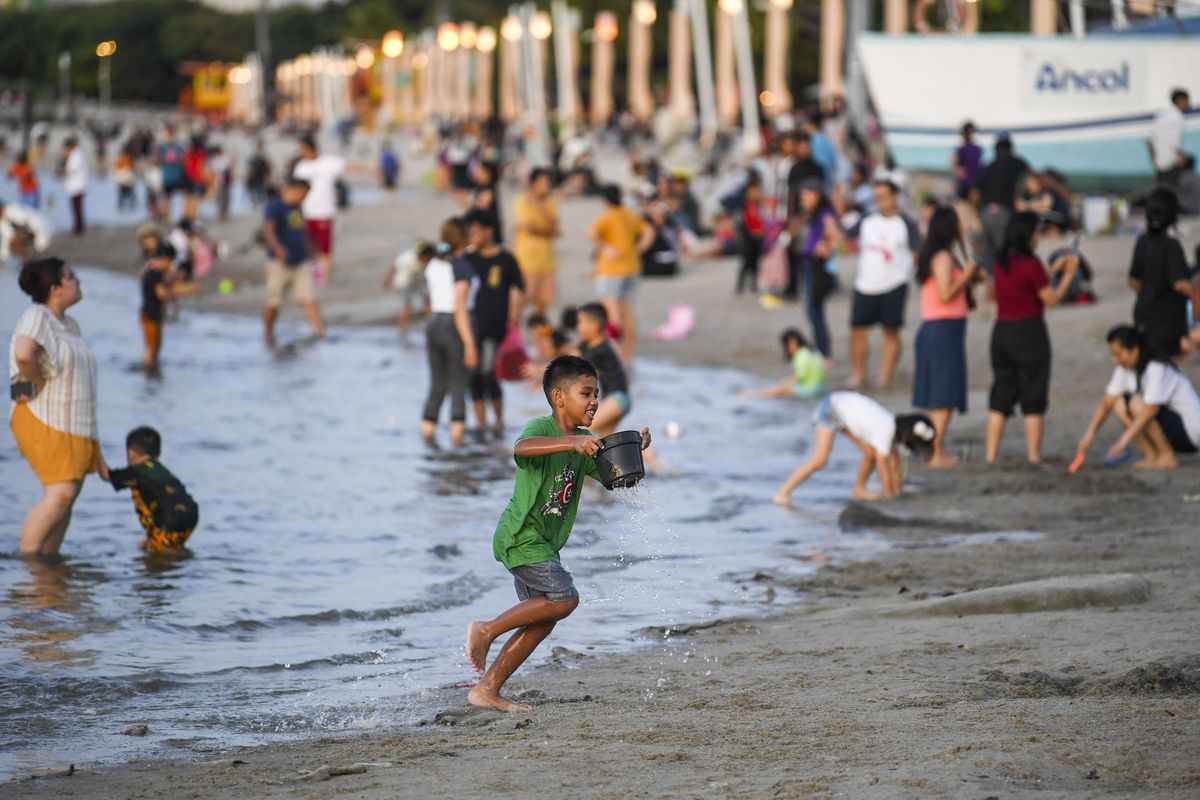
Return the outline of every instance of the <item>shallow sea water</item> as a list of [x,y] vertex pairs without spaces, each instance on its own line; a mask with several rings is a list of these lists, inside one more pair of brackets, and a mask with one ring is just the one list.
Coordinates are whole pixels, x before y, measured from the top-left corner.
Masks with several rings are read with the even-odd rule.
[[[306,735],[407,725],[429,716],[441,688],[474,677],[460,650],[467,621],[493,615],[515,601],[510,577],[491,557],[491,533],[513,487],[512,441],[527,418],[547,413],[540,391],[509,385],[506,437],[435,451],[422,444],[416,426],[427,378],[420,336],[405,350],[392,329],[335,329],[329,341],[308,344],[304,327],[283,326],[280,337],[295,344],[268,351],[256,320],[184,311],[179,322],[166,326],[162,376],[152,380],[135,367],[141,348],[135,281],[81,268],[85,300],[73,310],[99,360],[101,441],[110,464],[124,464],[124,433],[138,424],[153,424],[164,436],[163,461],[184,481],[201,506],[201,521],[184,559],[148,560],[135,546],[141,535],[128,493],[119,494],[93,476],[86,483],[58,565],[0,556],[0,774],[141,756],[177,755]],[[663,635],[644,631],[766,611],[779,601],[755,573],[798,574],[815,568],[805,555],[865,556],[885,545],[874,534],[840,534],[834,522],[849,492],[858,453],[839,444],[830,467],[796,492],[797,510],[779,509],[769,502],[775,487],[807,453],[811,404],[734,399],[733,392],[756,382],[741,373],[640,361],[629,427],[650,426],[663,471],[635,489],[611,492],[589,483],[564,563],[574,572],[584,602],[534,660],[558,646],[586,654],[662,645]],[[40,489],[6,430],[0,434],[0,527],[8,553],[16,550],[20,521]],[[0,340],[7,346],[12,325],[29,300],[15,290],[15,269],[0,270]],[[117,735],[131,723],[149,723],[150,735],[140,739]],[[667,422],[678,423],[678,438],[665,435]]]

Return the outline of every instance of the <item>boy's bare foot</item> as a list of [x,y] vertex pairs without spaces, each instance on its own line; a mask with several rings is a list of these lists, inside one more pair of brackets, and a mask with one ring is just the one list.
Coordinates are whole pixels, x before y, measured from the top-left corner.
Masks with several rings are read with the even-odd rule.
[[482,622],[473,622],[468,625],[465,650],[467,657],[474,669],[481,674],[485,673],[487,656],[492,640],[487,635]]
[[948,469],[956,466],[959,462],[959,457],[946,453],[942,453],[930,458],[926,463],[927,467],[933,469]]
[[856,489],[853,494],[853,499],[864,501],[877,501],[881,499],[882,495],[878,493],[861,490]]
[[507,713],[532,710],[531,706],[521,704],[503,697],[497,692],[476,685],[468,694],[468,702],[473,706],[494,708]]
[[865,376],[855,375],[848,379],[844,384],[844,388],[848,390],[856,390],[862,387],[862,386],[865,381]]
[[790,496],[785,494],[776,494],[772,499],[773,503],[780,506],[791,506],[791,501]]

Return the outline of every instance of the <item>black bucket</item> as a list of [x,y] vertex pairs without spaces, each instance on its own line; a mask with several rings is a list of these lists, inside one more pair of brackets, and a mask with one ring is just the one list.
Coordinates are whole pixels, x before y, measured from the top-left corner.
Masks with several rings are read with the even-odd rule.
[[603,484],[609,490],[632,487],[641,481],[646,475],[642,456],[641,435],[638,431],[620,431],[601,439],[602,449],[594,458]]

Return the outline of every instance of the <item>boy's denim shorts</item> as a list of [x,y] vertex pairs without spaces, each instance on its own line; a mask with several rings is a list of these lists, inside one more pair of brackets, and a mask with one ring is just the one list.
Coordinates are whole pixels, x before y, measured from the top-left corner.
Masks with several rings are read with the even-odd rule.
[[812,417],[812,422],[815,424],[836,432],[844,429],[844,424],[832,407],[831,399],[827,395],[818,406]]
[[518,599],[522,601],[536,597],[544,597],[552,601],[561,602],[579,599],[579,595],[575,587],[571,573],[556,561],[547,561],[507,568],[514,578],[514,585]]

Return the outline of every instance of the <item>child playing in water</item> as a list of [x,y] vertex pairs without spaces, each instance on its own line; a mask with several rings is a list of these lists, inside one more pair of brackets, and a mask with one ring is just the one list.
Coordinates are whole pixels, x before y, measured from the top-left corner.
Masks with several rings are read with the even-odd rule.
[[871,501],[880,499],[880,494],[867,491],[867,482],[872,472],[878,470],[884,497],[895,498],[901,494],[901,478],[898,447],[929,456],[936,433],[929,418],[923,414],[895,415],[874,400],[858,392],[839,390],[824,399],[813,416],[814,428],[813,455],[809,462],[796,470],[779,489],[773,499],[778,505],[790,505],[790,494],[802,483],[827,465],[837,433],[841,432],[859,447],[863,455],[857,474],[853,495],[854,499]]
[[158,459],[161,449],[161,436],[155,429],[143,426],[132,430],[127,437],[128,468],[111,470],[100,460],[100,478],[111,483],[116,492],[129,487],[132,491],[135,509],[146,535],[138,546],[149,552],[159,552],[182,547],[198,523],[198,507],[183,485]]
[[621,360],[607,337],[608,313],[601,303],[590,303],[578,308],[576,328],[579,338],[580,355],[596,368],[602,397],[593,422],[589,427],[593,434],[602,438],[614,432],[619,422],[631,410],[631,399],[626,375]]
[[[554,413],[528,421],[513,450],[517,468],[514,493],[501,517],[493,537],[493,554],[513,576],[519,603],[492,620],[472,622],[467,628],[466,653],[473,667],[484,675],[468,694],[469,703],[510,712],[530,709],[499,694],[507,680],[560,621],[572,613],[580,601],[570,573],[561,565],[559,554],[569,537],[578,508],[579,483],[585,475],[598,480],[598,470],[592,457],[601,450],[600,440],[585,428],[593,423],[600,402],[596,369],[577,355],[554,358],[543,375],[543,389]],[[502,634],[515,630],[491,666],[486,665],[490,645]],[[648,429],[641,430],[643,450],[651,443]]]
[[[158,369],[158,358],[162,343],[162,330],[164,315],[164,305],[180,297],[197,293],[201,288],[199,284],[172,279],[169,274],[176,255],[173,246],[160,241],[153,251],[147,254],[145,264],[140,279],[142,302],[139,317],[145,344],[142,364],[146,370],[151,371]],[[153,238],[148,236],[147,241]]]
[[785,358],[792,366],[793,374],[775,386],[759,390],[751,390],[740,393],[745,397],[785,398],[794,397],[801,399],[811,399],[825,393],[826,369],[824,357],[815,349],[811,347],[803,335],[796,328],[787,328],[781,335],[781,343],[784,350]]
[[382,289],[392,288],[400,292],[402,299],[402,304],[398,319],[398,324],[402,339],[407,339],[413,309],[414,305],[428,312],[428,292],[424,276],[424,270],[436,253],[435,245],[420,240],[412,248],[402,251],[395,259],[383,280]]

